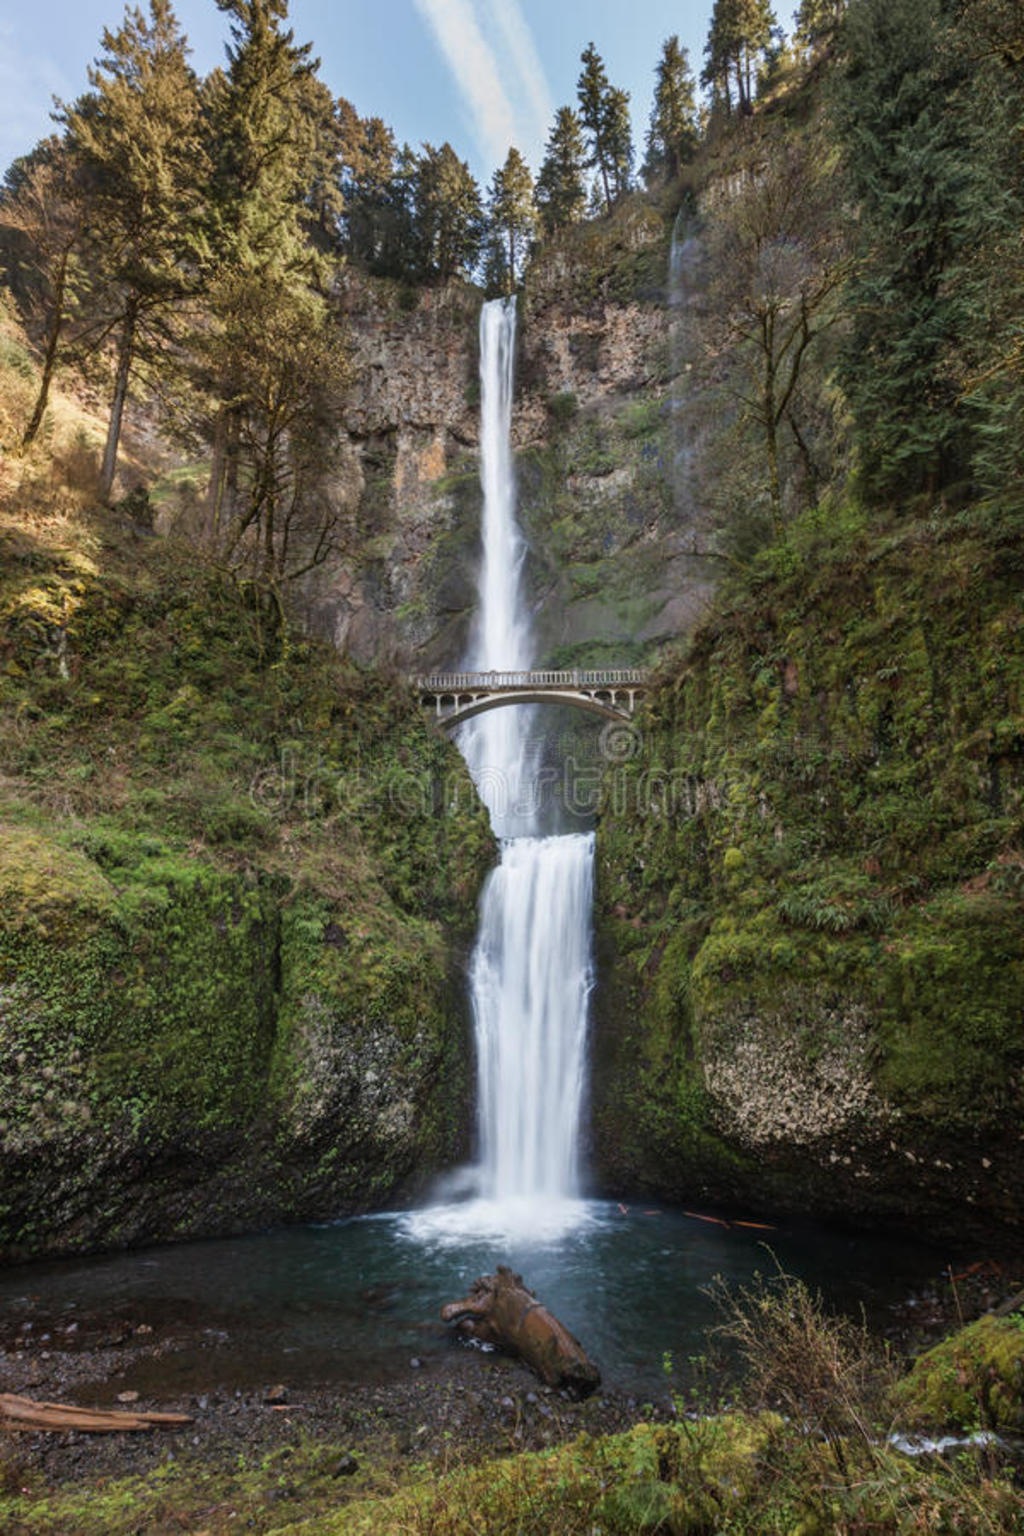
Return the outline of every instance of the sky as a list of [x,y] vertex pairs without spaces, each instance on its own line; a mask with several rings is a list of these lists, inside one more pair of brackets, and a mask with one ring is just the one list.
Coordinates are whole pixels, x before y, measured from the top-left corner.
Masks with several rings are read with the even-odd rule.
[[[536,174],[556,107],[574,103],[582,49],[592,40],[603,58],[612,84],[629,90],[639,164],[652,100],[654,73],[664,39],[677,32],[698,75],[713,0],[292,0],[289,17],[298,42],[310,41],[321,60],[321,75],[335,95],[346,96],[363,116],[378,115],[416,149],[425,141],[438,145],[448,139],[484,187],[514,142]],[[100,53],[103,26],[118,27],[125,10],[121,0],[0,0],[0,172],[53,128],[49,118],[53,95],[71,100],[87,87],[87,65]],[[203,75],[223,60],[229,25],[213,0],[175,0],[176,14],[193,47],[192,65]]]

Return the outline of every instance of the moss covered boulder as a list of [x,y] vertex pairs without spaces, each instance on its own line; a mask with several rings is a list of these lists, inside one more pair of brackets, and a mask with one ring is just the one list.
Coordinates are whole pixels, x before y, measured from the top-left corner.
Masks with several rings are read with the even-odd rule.
[[1017,1311],[1005,1317],[985,1316],[920,1356],[908,1374],[897,1383],[890,1395],[891,1408],[900,1428],[963,1431],[986,1429],[1020,1434],[1024,1429],[1024,1312]]
[[480,884],[494,854],[488,825],[456,752],[422,723],[415,700],[397,682],[350,668],[327,650],[269,627],[259,604],[162,541],[140,545],[107,519],[0,528],[0,1189],[0,1257],[11,1258],[239,1230],[285,1220],[338,1215],[391,1201],[465,1152],[470,1113],[470,1058],[463,978]]

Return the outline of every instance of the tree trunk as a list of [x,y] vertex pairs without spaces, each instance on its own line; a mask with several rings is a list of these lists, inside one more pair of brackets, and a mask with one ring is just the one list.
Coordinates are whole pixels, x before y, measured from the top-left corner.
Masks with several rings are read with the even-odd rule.
[[505,1266],[498,1266],[496,1275],[478,1278],[466,1299],[446,1304],[441,1311],[442,1321],[455,1323],[460,1333],[483,1342],[497,1345],[519,1356],[550,1386],[565,1387],[582,1398],[600,1386],[600,1372],[587,1356],[579,1342],[536,1298],[524,1285],[521,1277]]
[[74,1405],[39,1402],[10,1394],[0,1394],[0,1426],[5,1430],[32,1432],[43,1430],[65,1432],[72,1430],[88,1433],[147,1431],[155,1427],[184,1427],[194,1421],[189,1415],[81,1408]]
[[111,412],[100,477],[99,494],[101,501],[107,502],[110,496],[116,471],[118,449],[124,408],[133,358],[138,311],[137,301],[133,299],[128,302],[125,314],[118,354],[118,363]]
[[227,434],[227,409],[222,405],[219,409],[215,420],[210,473],[207,491],[207,514],[209,531],[215,538],[219,529],[223,503]]
[[21,441],[21,451],[27,450],[37,434],[44,418],[52,377],[56,363],[60,334],[63,327],[64,316],[63,312],[67,278],[67,270],[70,253],[70,248],[62,254],[58,268],[54,288],[54,313],[48,337],[40,386],[32,414]]

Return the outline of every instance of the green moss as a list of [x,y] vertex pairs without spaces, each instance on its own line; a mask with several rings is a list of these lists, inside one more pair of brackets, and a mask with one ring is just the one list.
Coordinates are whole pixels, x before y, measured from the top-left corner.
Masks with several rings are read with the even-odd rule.
[[[1019,522],[1004,516],[872,525],[857,508],[832,508],[805,518],[727,589],[683,660],[664,665],[648,697],[638,758],[610,770],[599,828],[599,902],[606,919],[622,913],[607,955],[606,985],[640,1012],[630,1037],[637,1059],[659,1060],[664,1024],[662,973],[673,991],[683,949],[694,1025],[694,1053],[669,1070],[684,1103],[726,1064],[746,1031],[798,1046],[809,1083],[833,1019],[857,1019],[862,1067],[870,1079],[867,1117],[808,1156],[778,1147],[738,1182],[721,1175],[721,1157],[709,1155],[706,1186],[747,1199],[892,1213],[905,1201],[953,1227],[958,1200],[975,1223],[1023,1221],[1021,1148],[1008,1129],[1020,1118],[1024,1051],[1019,1029],[1024,933],[1020,847],[1024,828],[1024,629],[1018,567]],[[632,1151],[609,1148],[605,1164],[621,1183],[640,1153],[614,1110],[615,1084],[599,1037],[594,1099],[599,1123],[627,1137]],[[722,1104],[706,1100],[699,1113],[706,1134],[721,1134]],[[703,912],[703,925],[669,944],[679,913]],[[689,1106],[676,1117],[675,1147],[694,1145]],[[756,1089],[766,1141],[773,1114],[772,1088]]]
[[919,1357],[890,1393],[891,1407],[899,1428],[966,1431],[989,1429],[1018,1433],[1024,1430],[1024,1315],[1019,1311],[1006,1317],[985,1316]]
[[[0,1127],[6,1178],[0,1208],[0,1250],[12,1256],[205,1232],[379,1205],[405,1180],[458,1157],[466,1130],[468,1089],[460,969],[493,839],[455,750],[424,727],[415,702],[400,685],[359,672],[326,650],[268,629],[247,596],[158,539],[140,548],[101,523],[64,529],[66,544],[19,532],[0,583],[0,670]],[[348,1169],[343,1184],[332,1176],[331,1153]],[[378,1089],[365,1086],[376,1063]]]

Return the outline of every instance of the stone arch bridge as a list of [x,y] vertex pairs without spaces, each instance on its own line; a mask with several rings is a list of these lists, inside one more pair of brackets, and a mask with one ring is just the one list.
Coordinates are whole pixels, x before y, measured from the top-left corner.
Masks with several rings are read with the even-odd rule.
[[646,690],[646,673],[640,669],[572,670],[437,673],[409,678],[424,708],[432,711],[436,722],[447,729],[482,712],[514,704],[561,704],[586,710],[612,720],[630,720]]

